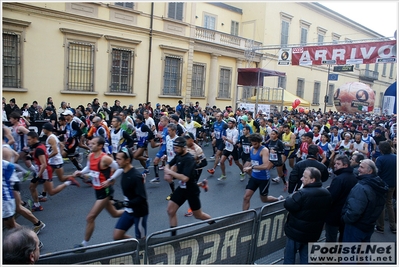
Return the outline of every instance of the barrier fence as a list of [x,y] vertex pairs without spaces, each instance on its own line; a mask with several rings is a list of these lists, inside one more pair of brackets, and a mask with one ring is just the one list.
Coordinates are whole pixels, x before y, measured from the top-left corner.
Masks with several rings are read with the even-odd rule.
[[[68,250],[42,255],[37,264],[148,264],[152,265],[159,264],[177,265],[186,264],[252,264],[260,262],[264,264],[270,264],[280,261],[283,257],[283,251],[286,241],[284,228],[287,212],[284,208],[284,200],[266,205],[259,209],[240,212],[174,228],[177,232],[176,236],[169,236],[172,229],[168,229],[150,234],[142,245],[134,238],[85,247],[84,254],[81,248]],[[143,254],[143,259],[140,259],[139,252]],[[217,223],[209,224],[213,220]]]

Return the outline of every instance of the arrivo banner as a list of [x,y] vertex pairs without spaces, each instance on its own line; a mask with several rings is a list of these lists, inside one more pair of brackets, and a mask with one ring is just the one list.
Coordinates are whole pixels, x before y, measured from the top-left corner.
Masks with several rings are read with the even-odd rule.
[[328,64],[336,65],[357,64],[388,63],[396,62],[396,40],[391,40],[387,41],[362,43],[339,44],[335,45],[316,46],[300,47],[292,48],[292,65],[297,65],[306,66]]

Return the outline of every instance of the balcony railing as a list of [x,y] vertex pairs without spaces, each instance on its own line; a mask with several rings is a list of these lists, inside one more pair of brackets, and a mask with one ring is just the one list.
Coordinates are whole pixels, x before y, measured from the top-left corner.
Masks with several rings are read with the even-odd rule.
[[359,78],[363,80],[369,81],[373,81],[378,80],[379,74],[378,72],[365,69],[363,69],[359,71]]
[[252,40],[233,35],[228,34],[208,29],[199,27],[196,27],[196,34],[195,36],[197,39],[206,41],[219,44],[238,48],[247,49],[252,47],[261,46],[262,43]]

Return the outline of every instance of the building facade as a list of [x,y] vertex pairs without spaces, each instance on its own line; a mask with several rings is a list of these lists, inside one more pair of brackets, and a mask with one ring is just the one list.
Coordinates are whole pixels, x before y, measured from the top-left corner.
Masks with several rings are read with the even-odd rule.
[[316,3],[270,2],[211,3],[199,2],[39,2],[2,2],[3,20],[3,96],[8,100],[15,97],[19,106],[26,102],[30,104],[35,100],[44,106],[48,96],[52,97],[57,108],[63,100],[70,103],[72,107],[89,103],[95,98],[113,105],[115,99],[121,100],[121,105],[133,104],[135,108],[143,102],[163,103],[175,106],[178,100],[188,103],[198,101],[203,108],[207,104],[221,107],[234,106],[248,96],[237,89],[237,68],[256,67],[285,72],[287,77],[265,78],[265,86],[282,88],[309,101],[314,109],[323,108],[325,92],[330,96],[327,108],[334,110],[332,96],[335,89],[347,82],[359,81],[368,84],[376,93],[375,107],[382,107],[382,97],[386,88],[396,80],[396,63],[356,65],[353,72],[340,73],[339,81],[327,83],[328,66],[278,66],[277,57],[280,47],[295,44],[319,44],[337,42],[353,42],[366,39],[380,39],[382,36]]

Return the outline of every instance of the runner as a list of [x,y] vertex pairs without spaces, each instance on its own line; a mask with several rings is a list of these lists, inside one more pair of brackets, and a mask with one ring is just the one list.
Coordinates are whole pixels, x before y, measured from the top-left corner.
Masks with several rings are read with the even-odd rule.
[[223,121],[222,113],[217,113],[216,117],[216,121],[213,125],[214,131],[212,135],[213,140],[212,143],[216,148],[215,161],[213,167],[213,168],[207,170],[212,176],[215,172],[215,169],[218,164],[223,152],[225,145],[223,137],[226,137],[226,129],[228,128],[227,124]]

